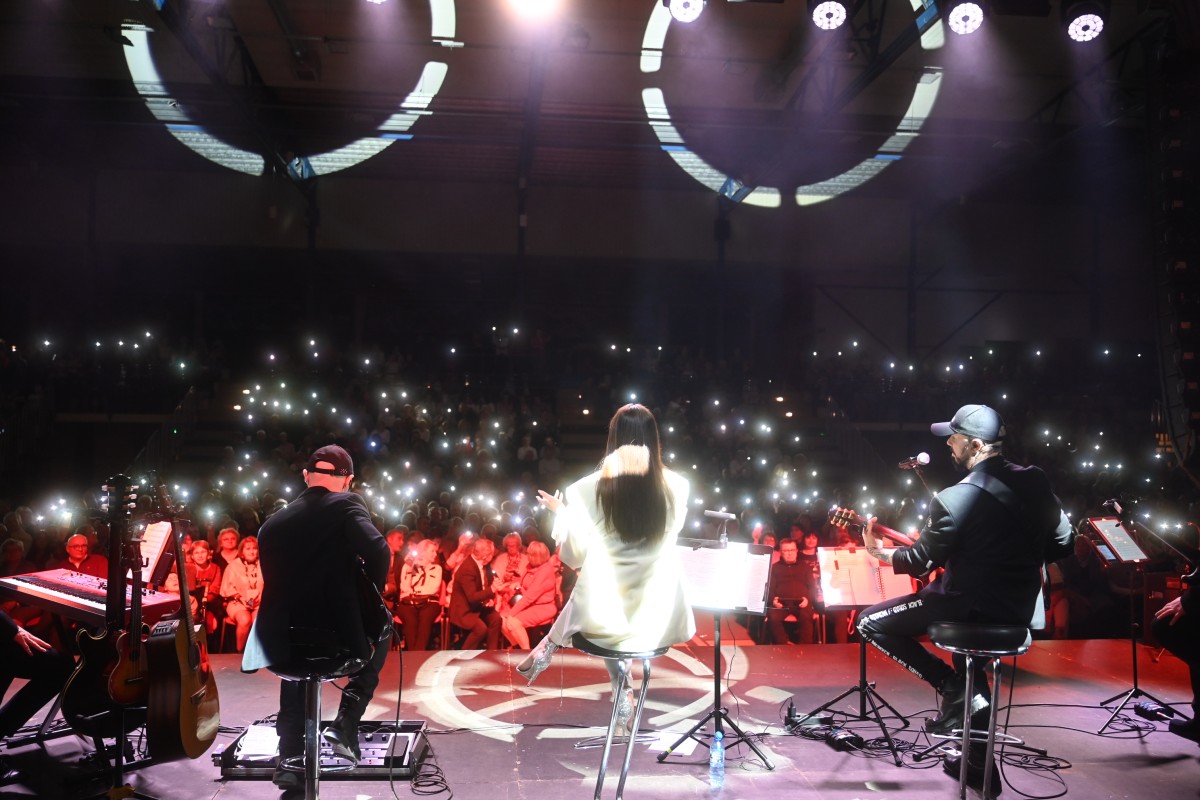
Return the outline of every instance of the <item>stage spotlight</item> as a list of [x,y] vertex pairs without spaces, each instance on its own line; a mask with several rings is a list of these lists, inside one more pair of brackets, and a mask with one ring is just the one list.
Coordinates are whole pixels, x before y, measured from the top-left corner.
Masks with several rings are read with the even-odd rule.
[[847,11],[844,3],[837,0],[809,0],[809,6],[813,23],[822,30],[834,30],[840,27],[847,19]]
[[966,35],[974,32],[980,28],[984,19],[984,8],[981,0],[946,0],[943,12],[943,18],[953,32],[960,35]]
[[1107,14],[1107,4],[1096,0],[1064,0],[1061,7],[1063,23],[1066,27],[1068,35],[1075,42],[1086,42],[1091,41],[1099,36],[1104,27]]
[[705,0],[662,0],[663,5],[667,7],[673,19],[682,23],[689,23],[697,19],[704,9]]

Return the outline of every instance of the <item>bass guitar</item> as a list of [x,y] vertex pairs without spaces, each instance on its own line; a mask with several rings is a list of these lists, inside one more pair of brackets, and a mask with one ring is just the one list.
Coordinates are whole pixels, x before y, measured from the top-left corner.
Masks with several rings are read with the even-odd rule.
[[[219,696],[207,649],[205,629],[195,624],[192,613],[182,540],[183,530],[173,525],[172,536],[181,603],[178,618],[160,620],[151,631],[146,647],[151,676],[147,724],[147,735],[152,756],[160,761],[200,758],[212,746],[220,725]],[[170,502],[164,487],[159,487],[160,502],[170,509]]]
[[[106,588],[106,614],[104,627],[96,633],[81,628],[77,637],[80,660],[64,686],[61,698],[61,710],[65,721],[79,734],[91,737],[116,738],[140,725],[138,715],[120,713],[127,703],[110,695],[110,679],[121,660],[122,648],[133,648],[133,638],[126,637],[126,590],[125,573],[130,568],[125,562],[125,544],[129,536],[129,515],[136,499],[130,478],[118,474],[110,479],[105,487],[106,518],[110,528],[109,570]],[[120,678],[121,686],[136,694],[137,681],[126,683]],[[140,574],[140,557],[134,571]],[[140,641],[140,632],[134,632],[134,637]]]

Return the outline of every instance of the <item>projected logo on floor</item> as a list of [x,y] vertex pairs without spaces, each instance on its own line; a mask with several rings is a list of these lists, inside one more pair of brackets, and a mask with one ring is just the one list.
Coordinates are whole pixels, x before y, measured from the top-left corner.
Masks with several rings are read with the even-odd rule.
[[[784,193],[794,187],[794,202],[801,206],[813,205],[830,199],[860,186],[878,175],[895,162],[916,138],[935,104],[940,87],[941,69],[926,66],[917,75],[911,99],[893,134],[885,138],[874,153],[840,173],[818,181],[790,186],[769,186],[765,178],[755,186],[714,166],[690,147],[672,119],[664,90],[658,86],[647,86],[641,93],[647,119],[665,152],[691,177],[708,188],[740,203],[764,207],[780,207]],[[643,36],[640,66],[642,74],[655,75],[661,71],[667,34],[672,24],[671,14],[664,4],[655,3],[652,7]],[[939,49],[944,45],[944,26],[938,18],[920,39],[922,49],[928,51]],[[914,10],[920,13],[933,13],[918,0],[910,0]]]
[[[154,117],[181,143],[197,154],[218,165],[251,175],[263,175],[265,160],[261,154],[227,142],[209,133],[203,125],[198,123],[168,89],[155,62],[150,39],[152,28],[136,23],[125,23],[121,30],[132,46],[122,47],[133,84]],[[433,60],[426,62],[415,86],[396,111],[386,118],[372,134],[325,152],[298,154],[299,158],[288,164],[293,177],[310,177],[333,173],[359,164],[381,153],[398,140],[413,139],[411,129],[422,116],[430,115],[429,106],[442,87],[448,71],[447,63]],[[462,44],[454,41],[456,23],[454,0],[429,0],[432,42],[446,47],[458,47]]]
[[[502,662],[481,651],[437,651],[422,663],[403,700],[434,727],[463,728],[499,741],[512,742],[530,720],[547,726],[539,728],[538,738],[583,739],[604,734],[611,709],[611,686],[602,662],[571,649],[558,651],[552,665],[530,686],[513,669],[525,653],[516,650]],[[712,665],[701,662],[683,648],[675,648],[652,662],[652,678],[640,728],[657,730],[676,729],[681,733],[690,726],[681,723],[699,720],[712,709]],[[740,647],[722,647],[728,678],[723,674],[722,686],[735,688],[748,675],[748,656]],[[751,697],[774,709],[789,693],[760,686],[742,698]],[[756,720],[743,706],[739,721],[747,731],[762,729],[778,720]],[[586,716],[571,716],[580,702],[588,703]],[[388,703],[377,696],[378,710],[382,714]],[[634,664],[634,673],[640,680],[641,666]],[[726,692],[722,702],[730,702]],[[540,714],[532,710],[540,704]]]

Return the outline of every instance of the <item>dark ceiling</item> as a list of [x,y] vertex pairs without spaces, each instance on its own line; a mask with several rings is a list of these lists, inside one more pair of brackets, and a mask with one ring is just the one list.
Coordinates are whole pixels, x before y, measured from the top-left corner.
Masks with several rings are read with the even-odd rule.
[[921,81],[938,80],[937,101],[903,156],[902,178],[875,179],[856,191],[920,195],[929,185],[950,183],[958,191],[1010,192],[1025,200],[1137,184],[1144,154],[1146,61],[1172,12],[1168,4],[1113,0],[1107,29],[1099,41],[1081,46],[1065,39],[1056,3],[1048,16],[991,16],[984,30],[968,38],[946,33],[944,47],[922,47],[910,0],[860,0],[849,27],[831,36],[811,26],[802,0],[779,3],[730,3],[714,0],[693,25],[670,24],[657,71],[642,70],[656,0],[566,0],[558,18],[538,24],[520,22],[504,0],[250,0],[168,0],[162,12],[144,0],[30,0],[0,5],[0,107],[7,118],[4,161],[50,159],[116,168],[218,169],[168,135],[135,86],[126,53],[140,48],[157,72],[177,122],[199,127],[224,144],[273,159],[324,153],[375,137],[433,64],[445,65],[440,89],[405,132],[413,138],[349,169],[376,177],[578,187],[647,186],[702,189],[670,156],[646,118],[656,89],[687,150],[719,173],[792,194],[799,185],[828,181],[876,155],[905,123],[904,114]]

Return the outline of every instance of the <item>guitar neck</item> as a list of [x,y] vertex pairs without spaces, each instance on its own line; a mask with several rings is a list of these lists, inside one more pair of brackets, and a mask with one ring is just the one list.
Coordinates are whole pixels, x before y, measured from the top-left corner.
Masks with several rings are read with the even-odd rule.
[[876,522],[872,527],[873,532],[902,546],[913,546],[914,540],[908,536]]

